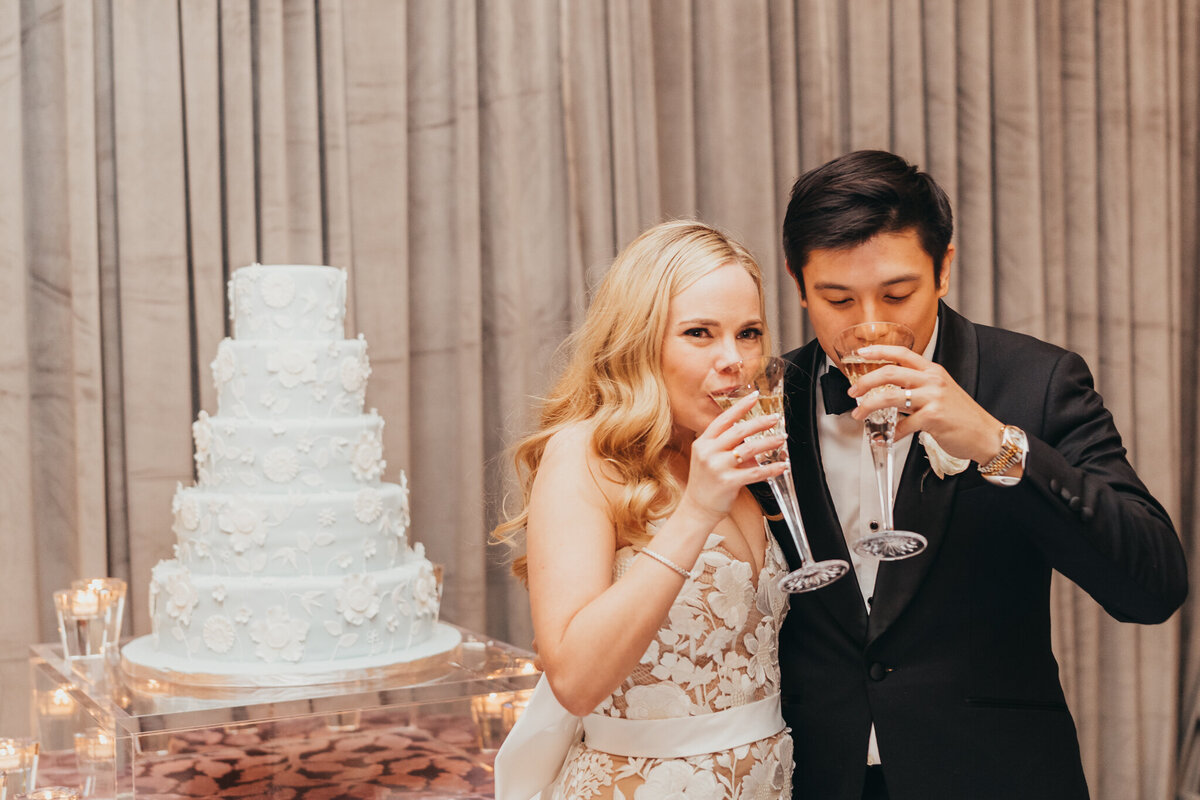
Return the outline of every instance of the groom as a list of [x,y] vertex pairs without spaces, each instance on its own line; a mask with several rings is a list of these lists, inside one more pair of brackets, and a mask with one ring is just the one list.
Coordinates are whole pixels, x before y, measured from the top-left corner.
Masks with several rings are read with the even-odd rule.
[[[795,184],[783,225],[784,251],[817,339],[785,356],[793,365],[788,387],[790,458],[814,557],[851,560],[855,573],[819,591],[793,596],[780,641],[784,716],[794,735],[796,798],[924,800],[1071,800],[1088,797],[1076,735],[1051,650],[1049,595],[1052,570],[1076,582],[1119,621],[1161,623],[1181,605],[1187,592],[1184,556],[1169,517],[1136,476],[1084,361],[1078,355],[1024,335],[972,323],[945,305],[954,254],[951,211],[946,195],[931,177],[891,153],[859,150],[803,175]],[[874,474],[862,435],[865,413],[888,405],[902,409],[897,431],[895,527],[919,532],[929,540],[924,552],[907,560],[884,562],[856,556],[846,543],[879,526]],[[839,331],[862,321],[899,321],[915,331],[914,349],[882,348],[875,354],[897,363],[866,376],[848,393],[832,343]],[[795,551],[782,527],[776,532],[795,567]],[[897,386],[863,397],[869,388]],[[917,441],[921,430],[937,444]]]

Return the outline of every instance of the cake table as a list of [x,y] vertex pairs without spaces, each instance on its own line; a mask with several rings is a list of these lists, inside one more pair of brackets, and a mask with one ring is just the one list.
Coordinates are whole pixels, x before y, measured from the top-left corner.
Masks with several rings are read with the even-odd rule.
[[463,642],[437,664],[423,663],[412,673],[394,672],[339,684],[261,688],[170,686],[123,672],[116,660],[66,661],[58,645],[42,644],[31,647],[34,733],[43,746],[38,784],[90,785],[91,796],[167,800],[190,798],[271,798],[281,800],[492,798],[492,764],[496,749],[538,679],[531,653],[459,628]]

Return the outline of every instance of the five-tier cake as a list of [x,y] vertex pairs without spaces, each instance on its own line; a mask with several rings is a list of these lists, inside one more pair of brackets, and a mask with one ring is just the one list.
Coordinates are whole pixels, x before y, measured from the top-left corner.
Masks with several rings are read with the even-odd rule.
[[197,479],[194,486],[178,487],[173,502],[175,557],[154,566],[148,592],[153,633],[127,644],[122,655],[130,673],[151,671],[201,683],[274,684],[286,675],[305,682],[348,679],[357,670],[411,662],[449,651],[460,641],[457,630],[438,623],[440,580],[420,544],[409,543],[408,484],[402,472],[397,483],[384,482],[383,420],[373,409],[364,413],[364,395],[370,371],[364,338],[344,339],[347,277],[343,270],[322,266],[255,266],[237,269],[228,284],[233,336],[220,342],[212,368],[218,395],[217,414],[200,413],[193,427]]

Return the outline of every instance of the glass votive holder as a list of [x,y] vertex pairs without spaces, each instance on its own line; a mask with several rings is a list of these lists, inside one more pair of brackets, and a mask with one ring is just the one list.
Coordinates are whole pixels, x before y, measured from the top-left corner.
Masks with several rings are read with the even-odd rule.
[[63,684],[45,689],[34,689],[34,724],[33,733],[41,744],[42,751],[50,752],[68,750],[72,747],[73,734],[80,729],[80,706],[74,695],[76,688],[73,684]]
[[113,737],[107,732],[99,728],[92,727],[74,735],[74,747],[78,772],[83,784],[81,798],[113,797],[115,793],[115,743]]
[[505,736],[504,723],[504,706],[511,701],[512,693],[508,692],[494,693],[471,697],[471,711],[478,730],[479,745],[482,752],[493,752],[498,749]]
[[37,789],[30,792],[17,795],[16,800],[80,800],[80,795],[78,790],[72,787],[60,786],[50,786]]
[[356,732],[361,728],[362,720],[362,713],[361,709],[352,709],[350,710],[340,711],[329,714],[326,719],[326,725],[329,731],[337,733],[345,733]]
[[125,581],[118,578],[105,577],[75,580],[70,587],[75,590],[90,590],[107,601],[105,620],[105,626],[107,635],[106,646],[115,650],[118,646],[120,640],[127,585]]
[[39,749],[39,742],[23,736],[22,738],[0,738],[0,781],[3,785],[1,797],[7,799],[30,790],[35,786]]
[[502,731],[504,736],[508,735],[527,706],[534,690],[514,691],[502,707]]
[[69,683],[36,693],[37,711],[40,717],[56,719],[71,718],[75,715],[78,705],[71,693],[74,686]]
[[108,599],[89,589],[61,589],[53,593],[64,656],[68,659],[102,657],[108,638],[106,623]]

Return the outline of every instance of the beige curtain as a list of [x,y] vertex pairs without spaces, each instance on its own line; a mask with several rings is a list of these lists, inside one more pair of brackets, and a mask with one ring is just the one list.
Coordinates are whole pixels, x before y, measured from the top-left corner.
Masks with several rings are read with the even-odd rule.
[[[650,222],[692,214],[731,230],[755,251],[768,275],[771,325],[788,347],[806,337],[794,290],[783,270],[776,234],[791,183],[799,173],[853,147],[887,147],[928,168],[950,191],[959,223],[951,303],[975,320],[1025,331],[1080,351],[1089,361],[1141,475],[1171,512],[1191,553],[1197,552],[1200,428],[1197,154],[1200,87],[1200,0],[408,0],[3,0],[0,11],[0,322],[7,355],[0,363],[0,734],[27,727],[26,645],[55,638],[50,592],[77,576],[106,572],[131,580],[131,633],[146,632],[145,590],[151,565],[171,554],[170,503],[175,483],[192,481],[190,424],[200,409],[216,410],[208,365],[225,330],[224,280],[243,263],[330,263],[350,270],[349,332],[367,335],[374,369],[367,400],[385,417],[388,462],[411,476],[415,535],[446,568],[445,618],[523,645],[531,637],[524,591],[506,576],[505,554],[484,544],[513,480],[504,449],[531,421],[531,401],[551,380],[559,343],[580,319],[589,292],[616,250]],[[1054,585],[1055,644],[1095,798],[1157,800],[1200,791],[1200,752],[1192,756],[1200,662],[1196,604],[1157,628],[1118,625],[1066,580]]]

